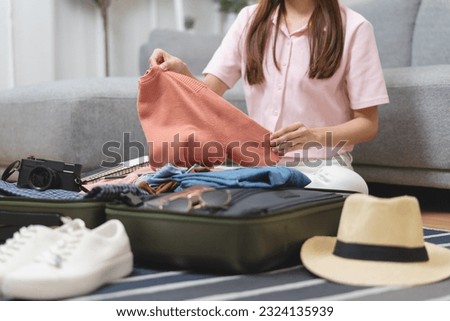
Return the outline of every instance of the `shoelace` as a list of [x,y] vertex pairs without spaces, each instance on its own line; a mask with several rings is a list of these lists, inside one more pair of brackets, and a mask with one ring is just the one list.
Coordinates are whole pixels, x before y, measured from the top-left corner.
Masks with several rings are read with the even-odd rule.
[[56,244],[51,247],[36,258],[36,262],[40,262],[48,264],[57,268],[61,268],[63,264],[71,255],[76,248],[85,233],[86,230],[82,228],[72,228],[67,231],[67,235],[60,240],[56,242]]
[[35,236],[37,230],[35,226],[31,225],[32,226],[24,227],[20,228],[19,231],[15,232],[11,238],[7,240],[4,244],[0,246],[0,262],[6,263],[8,259],[12,258],[17,252]]

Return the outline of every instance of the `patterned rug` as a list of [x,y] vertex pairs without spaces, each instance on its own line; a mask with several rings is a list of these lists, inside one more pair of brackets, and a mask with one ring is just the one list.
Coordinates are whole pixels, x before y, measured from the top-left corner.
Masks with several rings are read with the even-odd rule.
[[[131,276],[114,283],[106,285],[92,294],[74,299],[79,300],[90,300],[137,301],[141,300],[152,301],[170,301],[193,300],[210,301],[235,300],[268,301],[323,300],[331,301],[354,300],[392,301],[396,300],[405,301],[428,300],[450,300],[450,279],[436,283],[423,286],[407,287],[356,287],[332,283],[316,277],[310,273],[302,266],[299,265],[264,273],[248,275],[217,275],[196,273],[189,271],[166,271],[136,267]],[[437,230],[424,228],[425,241],[436,244],[450,249],[450,231]]]

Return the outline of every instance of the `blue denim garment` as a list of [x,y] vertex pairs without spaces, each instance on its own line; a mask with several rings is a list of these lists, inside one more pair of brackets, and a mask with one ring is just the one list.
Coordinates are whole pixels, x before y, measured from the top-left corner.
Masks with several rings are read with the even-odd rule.
[[140,177],[135,183],[137,185],[140,181],[145,181],[154,188],[161,184],[172,180],[181,183],[177,190],[179,190],[197,185],[210,186],[216,188],[241,188],[245,187],[252,188],[289,187],[303,187],[307,185],[311,182],[309,178],[296,169],[284,167],[261,167],[235,168],[218,171],[191,173],[187,173],[187,168],[175,166],[171,164],[167,164],[154,173],[147,174]]
[[145,181],[152,187],[155,188],[159,185],[166,182],[171,181],[174,176],[185,173],[189,169],[182,167],[178,167],[171,164],[166,164],[166,165],[157,170],[156,172],[143,175],[136,180],[135,185],[138,185],[140,182]]
[[179,182],[180,186],[176,190],[184,189],[196,185],[202,185],[217,188],[263,188],[286,187],[303,187],[307,185],[311,182],[308,177],[296,169],[285,167],[254,167],[229,169],[221,171],[217,171],[179,174],[173,176],[172,180]]

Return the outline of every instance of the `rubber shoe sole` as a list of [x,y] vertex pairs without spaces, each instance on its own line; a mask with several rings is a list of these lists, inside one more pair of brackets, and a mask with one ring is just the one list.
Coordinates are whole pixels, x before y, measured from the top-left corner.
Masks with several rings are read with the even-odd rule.
[[[114,259],[91,271],[87,274],[71,275],[62,276],[57,278],[45,279],[30,281],[16,278],[13,274],[5,280],[3,287],[4,296],[15,298],[29,300],[54,300],[80,296],[94,291],[103,285],[122,278],[130,274],[133,268],[133,256],[131,252]],[[28,272],[22,269],[20,274]]]
[[91,292],[103,285],[129,275],[133,268],[133,256],[125,229],[122,223],[117,220],[110,220],[93,230],[77,230],[67,235],[38,257],[35,261],[20,268],[6,275],[3,284],[3,292],[5,296],[19,299],[38,300],[50,300],[63,299],[83,295]]

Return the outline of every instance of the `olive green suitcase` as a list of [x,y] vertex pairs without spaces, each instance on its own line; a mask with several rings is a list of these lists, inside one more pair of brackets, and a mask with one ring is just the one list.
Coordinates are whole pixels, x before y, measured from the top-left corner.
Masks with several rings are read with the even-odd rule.
[[105,222],[105,202],[89,200],[49,200],[33,199],[21,197],[3,196],[0,199],[0,243],[11,237],[20,227],[35,224],[50,226],[57,226],[62,224],[61,217],[79,218],[82,219],[88,228],[93,228]]
[[276,190],[260,189],[237,189],[231,190],[231,202],[226,208],[217,210],[200,209],[184,213],[140,207],[132,207],[121,204],[106,204],[106,219],[119,219],[126,228],[137,263],[164,267],[232,273],[251,273],[264,271],[291,264],[299,263],[299,250],[303,242],[310,237],[317,235],[336,235],[345,195],[336,193],[301,189],[280,189]]

